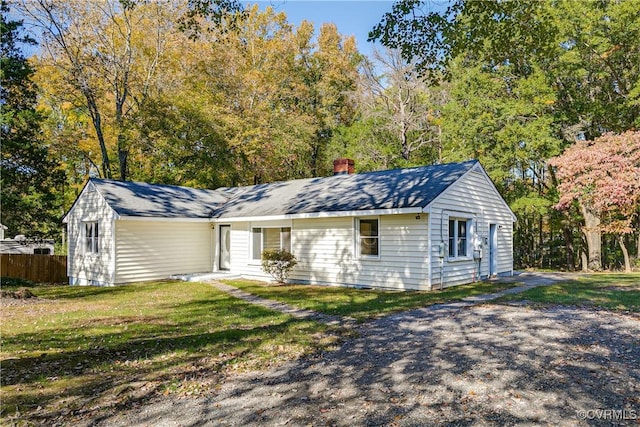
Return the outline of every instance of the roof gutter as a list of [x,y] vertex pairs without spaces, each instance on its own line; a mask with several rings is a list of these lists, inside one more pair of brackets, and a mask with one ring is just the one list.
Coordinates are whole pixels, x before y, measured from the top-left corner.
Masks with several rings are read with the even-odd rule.
[[136,221],[142,221],[165,222],[196,222],[207,223],[212,220],[209,218],[196,218],[174,217],[157,217],[141,216],[137,216],[117,215],[115,219],[119,220]]
[[403,214],[416,214],[424,212],[422,207],[413,207],[409,208],[381,209],[360,210],[325,212],[319,212],[292,214],[271,215],[261,216],[231,217],[210,218],[214,222],[240,222],[263,221],[279,220],[302,219],[329,218],[344,217],[388,215]]

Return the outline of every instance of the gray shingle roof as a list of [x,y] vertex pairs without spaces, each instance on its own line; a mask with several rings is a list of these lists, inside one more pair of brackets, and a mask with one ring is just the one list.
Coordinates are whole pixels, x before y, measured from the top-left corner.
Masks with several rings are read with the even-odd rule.
[[220,207],[213,216],[217,218],[234,218],[324,212],[357,211],[380,209],[395,209],[417,207],[424,207],[475,165],[477,160],[465,162],[365,173],[279,182],[240,188],[238,195]]
[[326,212],[355,211],[424,207],[474,166],[478,162],[474,160],[466,162],[364,173],[278,182],[245,187],[206,190],[175,186],[97,179],[91,179],[97,190],[120,216],[129,216],[170,218],[236,218]]
[[96,189],[105,199],[113,210],[120,215],[125,216],[155,217],[168,218],[209,218],[215,209],[228,200],[232,193],[227,189],[207,190],[176,186],[151,184],[138,182],[125,182],[112,180],[90,179]]

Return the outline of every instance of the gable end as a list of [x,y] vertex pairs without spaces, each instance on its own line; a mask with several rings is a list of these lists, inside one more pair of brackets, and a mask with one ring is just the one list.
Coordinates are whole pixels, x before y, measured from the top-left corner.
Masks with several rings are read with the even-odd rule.
[[69,219],[80,200],[87,194],[91,193],[95,193],[99,194],[102,199],[112,212],[115,218],[119,217],[118,213],[114,210],[106,199],[97,189],[94,183],[89,179],[85,184],[79,195],[74,202],[62,219],[62,223],[68,223]]
[[426,206],[423,208],[423,212],[428,212],[430,207],[438,202],[440,198],[444,196],[446,193],[451,191],[461,184],[467,176],[473,174],[473,175],[482,176],[499,199],[504,209],[508,211],[511,217],[513,222],[517,222],[517,218],[502,196],[497,189],[495,185],[482,166],[478,161],[474,166],[461,176],[453,183],[449,186],[436,197]]

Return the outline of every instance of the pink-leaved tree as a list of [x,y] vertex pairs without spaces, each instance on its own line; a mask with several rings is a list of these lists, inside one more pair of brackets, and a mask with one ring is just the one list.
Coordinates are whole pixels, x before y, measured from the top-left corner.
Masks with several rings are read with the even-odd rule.
[[629,256],[623,236],[633,232],[633,220],[640,210],[640,131],[628,131],[621,134],[608,133],[592,141],[579,141],[570,147],[561,155],[550,160],[550,164],[556,168],[559,182],[558,188],[560,195],[559,203],[555,207],[559,209],[567,209],[572,203],[577,203],[586,223],[583,229],[588,248],[588,269],[598,270],[602,269],[601,254],[601,233],[610,233],[616,236],[624,256],[625,270],[631,271]]

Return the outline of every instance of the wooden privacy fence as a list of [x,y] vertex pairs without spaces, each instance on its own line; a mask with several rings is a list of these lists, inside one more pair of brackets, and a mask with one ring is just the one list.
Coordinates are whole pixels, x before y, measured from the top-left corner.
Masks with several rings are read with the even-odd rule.
[[21,254],[0,254],[0,276],[4,277],[19,278],[37,282],[58,283],[67,281],[67,256],[57,255]]

